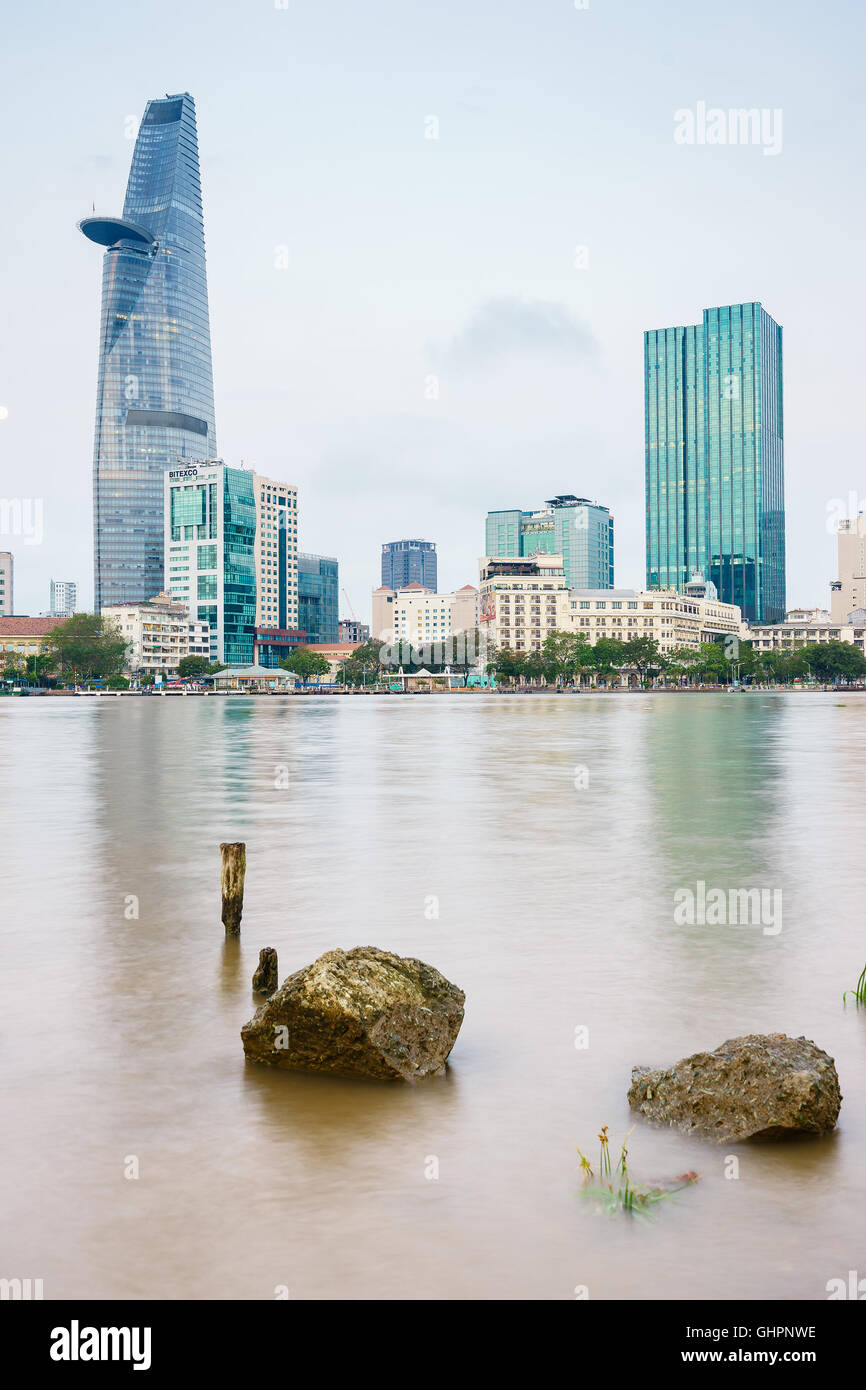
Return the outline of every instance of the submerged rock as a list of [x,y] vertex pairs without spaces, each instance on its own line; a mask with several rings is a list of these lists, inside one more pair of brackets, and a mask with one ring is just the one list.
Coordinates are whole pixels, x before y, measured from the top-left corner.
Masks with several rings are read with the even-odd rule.
[[247,1060],[290,1069],[406,1081],[442,1072],[463,1021],[464,993],[428,964],[412,958],[402,958],[374,947],[358,947],[349,951],[332,950],[289,977],[240,1031]]
[[274,993],[278,987],[278,956],[275,948],[265,947],[260,950],[258,966],[252,978],[252,988],[254,992],[270,995]]
[[823,1134],[834,1128],[842,1102],[834,1060],[808,1039],[775,1034],[749,1035],[729,1040],[712,1052],[701,1052],[681,1060],[668,1069],[634,1068],[628,1098],[630,1106],[652,1120],[723,1143],[755,1138],[777,1138],[799,1133]]

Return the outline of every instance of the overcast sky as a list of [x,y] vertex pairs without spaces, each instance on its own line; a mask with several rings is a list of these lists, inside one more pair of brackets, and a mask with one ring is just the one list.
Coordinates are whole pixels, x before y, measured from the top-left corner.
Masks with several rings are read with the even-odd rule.
[[[74,226],[90,209],[120,215],[133,145],[129,136],[149,97],[189,90],[197,100],[220,456],[299,486],[301,548],[338,556],[342,585],[366,619],[383,541],[418,535],[438,542],[440,590],[476,581],[487,508],[536,505],[560,491],[598,497],[615,513],[617,584],[644,582],[643,329],[699,321],[704,307],[756,298],[785,329],[788,604],[826,604],[836,560],[827,507],[866,494],[863,460],[863,11],[856,1],[751,0],[718,5],[599,0],[409,0],[157,0],[142,6],[90,0],[86,7],[50,2],[6,10],[0,69],[4,129],[0,379],[0,497],[44,500],[44,540],[0,536],[16,558],[16,612],[45,612],[50,577],[79,580],[83,604],[92,602],[91,478],[102,254]],[[675,142],[675,111],[706,107],[782,110],[782,149]]]

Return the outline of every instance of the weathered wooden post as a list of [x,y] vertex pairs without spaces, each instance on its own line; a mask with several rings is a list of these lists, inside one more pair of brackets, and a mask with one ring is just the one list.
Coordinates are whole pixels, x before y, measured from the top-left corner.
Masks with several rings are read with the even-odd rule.
[[278,960],[277,951],[270,947],[260,949],[259,964],[252,978],[252,987],[254,992],[269,995],[275,993],[278,987]]
[[244,842],[220,843],[222,904],[221,918],[227,935],[239,935],[243,906],[243,899],[246,862],[246,848]]

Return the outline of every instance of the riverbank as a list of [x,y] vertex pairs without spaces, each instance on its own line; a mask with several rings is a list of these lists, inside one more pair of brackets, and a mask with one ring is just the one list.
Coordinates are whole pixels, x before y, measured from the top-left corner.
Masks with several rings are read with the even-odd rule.
[[412,697],[445,696],[473,697],[488,696],[609,696],[750,695],[763,695],[833,693],[851,695],[866,694],[866,686],[716,686],[674,687],[662,686],[643,688],[638,686],[608,687],[510,687],[488,688],[463,687],[448,689],[391,690],[386,687],[368,688],[324,689],[312,686],[286,690],[187,690],[145,691],[137,690],[105,691],[36,690],[0,691],[0,699],[44,698],[105,699],[232,699],[250,697],[276,699],[314,696],[318,698],[364,696]]

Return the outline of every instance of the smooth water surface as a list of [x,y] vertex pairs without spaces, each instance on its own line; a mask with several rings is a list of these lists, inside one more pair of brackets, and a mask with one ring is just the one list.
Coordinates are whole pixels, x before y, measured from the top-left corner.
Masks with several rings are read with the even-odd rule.
[[[490,696],[0,700],[0,811],[2,818],[0,1073],[4,1102],[2,1276],[43,1278],[45,1297],[267,1298],[286,1285],[292,1298],[573,1298],[579,1285],[593,1298],[826,1298],[826,1281],[865,1269],[866,1011],[841,1003],[866,961],[866,700],[853,694]],[[639,1121],[629,1143],[633,1177],[653,1181],[696,1169],[702,1178],[647,1223],[604,1217],[579,1198],[577,1145],[594,1153],[600,1124],[618,1138],[635,1122],[625,1099],[633,1064],[660,1065],[745,1032],[803,1033],[835,1056],[845,1099],[837,1132],[826,1139],[719,1149]],[[370,944],[429,961],[467,992],[466,1018],[446,1076],[412,1087],[279,1073],[245,1064],[238,1030],[256,1007],[249,983],[262,945],[278,948],[281,979],[328,949]],[[782,889],[782,928],[676,926],[673,893],[701,880],[709,886]],[[240,943],[226,943],[220,919],[218,843],[247,841],[246,903]]]

